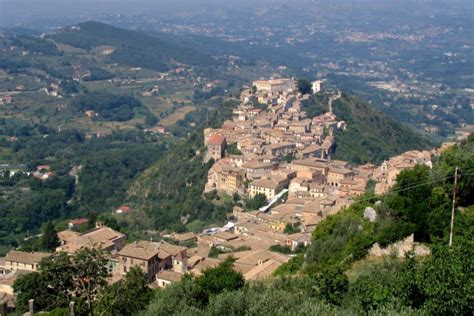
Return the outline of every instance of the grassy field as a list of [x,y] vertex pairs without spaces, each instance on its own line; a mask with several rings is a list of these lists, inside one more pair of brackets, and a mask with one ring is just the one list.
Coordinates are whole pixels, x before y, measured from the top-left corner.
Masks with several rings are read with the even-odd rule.
[[78,54],[85,54],[86,52],[86,51],[80,48],[75,47],[65,44],[59,43],[55,43],[58,50],[65,53]]
[[9,163],[7,162],[11,161],[13,155],[12,154],[11,149],[6,147],[2,147],[0,150],[0,162],[5,163]]
[[160,121],[160,125],[166,126],[170,126],[174,124],[179,120],[184,119],[185,115],[195,110],[196,110],[196,106],[185,106],[180,108],[179,108],[175,111],[161,120]]

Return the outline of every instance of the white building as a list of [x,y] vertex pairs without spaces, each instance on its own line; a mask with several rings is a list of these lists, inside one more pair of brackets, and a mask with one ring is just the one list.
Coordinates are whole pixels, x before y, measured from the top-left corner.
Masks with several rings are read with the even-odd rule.
[[282,79],[259,80],[253,82],[253,86],[255,86],[257,90],[257,91],[261,91],[271,93],[281,93],[290,91],[294,91],[296,88],[295,83],[293,79],[285,78],[280,78]]
[[315,94],[319,92],[323,89],[324,85],[324,80],[317,80],[312,82],[312,90],[313,94]]

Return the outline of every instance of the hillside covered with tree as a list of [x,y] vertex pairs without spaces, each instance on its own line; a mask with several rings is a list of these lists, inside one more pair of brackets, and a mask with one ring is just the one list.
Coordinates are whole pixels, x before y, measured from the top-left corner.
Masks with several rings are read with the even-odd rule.
[[[351,161],[356,164],[361,164],[369,162],[374,163],[381,163],[383,160],[409,150],[425,149],[433,146],[433,142],[428,138],[413,129],[394,120],[376,109],[373,105],[369,104],[354,96],[342,93],[341,97],[332,102],[333,113],[335,114],[338,120],[344,120],[347,124],[347,129],[337,133],[336,138],[337,146],[334,158]],[[313,99],[304,102],[303,107],[310,116],[321,114],[328,111],[329,96],[325,93],[315,95]]]
[[[153,222],[152,226],[162,229],[170,229],[180,231],[191,228],[193,224],[216,223],[221,223],[225,221],[228,213],[232,210],[233,200],[227,200],[222,203],[213,203],[214,197],[202,194],[207,180],[207,172],[212,165],[213,161],[204,162],[203,128],[209,126],[217,127],[227,118],[231,116],[232,109],[235,105],[234,100],[229,100],[214,108],[203,108],[199,111],[188,115],[176,128],[177,133],[187,132],[187,139],[178,141],[167,149],[166,153],[136,179],[130,187],[128,200],[146,213]],[[196,126],[191,130],[183,126],[187,122]],[[182,221],[182,217],[187,219]]]
[[74,108],[80,111],[93,111],[100,115],[98,116],[104,120],[117,121],[126,121],[132,119],[135,114],[135,109],[141,109],[145,112],[149,112],[138,99],[127,95],[116,95],[104,92],[93,92],[81,95],[73,100],[72,105]]
[[160,38],[156,35],[152,36],[140,31],[127,30],[96,22],[86,22],[66,28],[50,36],[55,42],[67,44],[74,47],[89,50],[95,47],[104,45],[113,47],[113,51],[110,56],[110,61],[124,65],[134,67],[140,67],[164,71],[169,69],[173,61],[194,66],[209,66],[216,65],[218,62],[209,55],[194,48],[181,45],[174,42],[169,39]]

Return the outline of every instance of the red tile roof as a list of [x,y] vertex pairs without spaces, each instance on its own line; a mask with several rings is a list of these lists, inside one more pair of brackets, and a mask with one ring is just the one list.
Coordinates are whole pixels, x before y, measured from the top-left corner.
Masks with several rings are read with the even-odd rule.
[[72,225],[78,225],[83,224],[88,222],[88,219],[86,218],[81,218],[77,219],[74,219],[69,221],[69,224]]
[[48,165],[40,165],[35,168],[37,171],[44,169],[42,170],[50,170],[50,166]]
[[218,134],[214,134],[209,138],[208,143],[210,145],[221,145],[225,140],[225,139],[222,135]]
[[129,206],[125,206],[125,205],[120,207],[116,210],[119,210],[125,213],[126,212],[130,211],[130,207]]

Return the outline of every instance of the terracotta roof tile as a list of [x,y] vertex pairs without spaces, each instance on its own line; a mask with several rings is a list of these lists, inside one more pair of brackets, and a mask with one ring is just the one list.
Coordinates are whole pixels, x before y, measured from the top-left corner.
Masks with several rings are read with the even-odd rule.
[[42,259],[51,255],[50,253],[36,252],[26,252],[20,251],[12,250],[7,253],[5,260],[6,261],[18,262],[28,264],[34,264],[39,263]]
[[209,145],[221,145],[225,140],[225,139],[222,135],[218,134],[213,134],[209,139],[207,143]]

